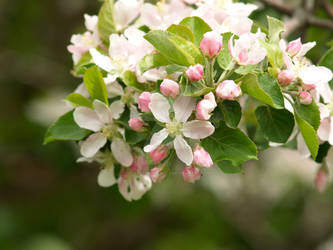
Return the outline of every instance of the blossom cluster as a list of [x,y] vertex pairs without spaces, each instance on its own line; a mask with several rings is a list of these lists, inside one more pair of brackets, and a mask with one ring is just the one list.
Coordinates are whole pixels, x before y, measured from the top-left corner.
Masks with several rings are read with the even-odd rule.
[[73,74],[83,78],[83,83],[66,99],[74,110],[68,115],[67,126],[74,130],[57,137],[54,129],[62,124],[60,120],[48,130],[50,140],[62,139],[78,141],[81,155],[78,161],[97,162],[102,166],[97,179],[100,186],[107,187],[117,184],[120,193],[129,201],[139,199],[151,188],[153,183],[162,182],[172,170],[180,171],[185,182],[193,183],[200,179],[205,169],[217,164],[224,172],[240,170],[243,162],[257,158],[259,145],[246,129],[248,113],[254,115],[251,106],[255,105],[256,126],[270,146],[281,145],[297,138],[298,148],[304,155],[316,158],[320,142],[328,141],[333,146],[333,96],[329,84],[332,79],[332,71],[326,67],[314,65],[304,56],[316,43],[303,43],[299,38],[289,43],[279,37],[284,27],[279,20],[268,18],[269,27],[260,29],[248,16],[259,7],[255,5],[215,0],[177,0],[161,1],[156,4],[146,3],[142,0],[105,0],[98,16],[85,15],[86,33],[73,35],[68,50],[73,55],[74,67]]

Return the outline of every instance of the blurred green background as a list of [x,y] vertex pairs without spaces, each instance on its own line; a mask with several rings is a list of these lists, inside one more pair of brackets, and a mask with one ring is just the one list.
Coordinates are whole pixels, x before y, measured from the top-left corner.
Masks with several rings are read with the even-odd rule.
[[[300,159],[297,153],[282,149],[271,149],[262,153],[258,162],[251,162],[244,167],[246,173],[238,175],[226,175],[213,168],[206,171],[200,182],[194,185],[183,183],[180,171],[175,173],[164,183],[156,186],[140,201],[129,203],[124,200],[115,187],[103,189],[96,185],[98,166],[75,163],[78,153],[75,144],[58,142],[42,146],[43,136],[48,125],[68,108],[60,101],[79,84],[80,80],[71,76],[70,71],[72,64],[71,57],[66,48],[73,33],[83,32],[83,13],[96,14],[101,3],[94,0],[0,0],[0,202],[0,250],[121,250],[125,249],[162,250],[178,249],[229,250],[333,250],[333,189],[331,185],[324,194],[317,193],[313,186],[313,178],[318,166],[311,161]],[[292,34],[291,39],[301,35],[305,41],[317,40],[319,46],[308,54],[315,63],[328,48],[327,43],[333,39],[333,32],[326,29],[307,26]],[[278,10],[263,8],[252,15],[257,21],[264,23],[265,15],[282,17]],[[316,12],[319,17],[330,18],[321,6]]]

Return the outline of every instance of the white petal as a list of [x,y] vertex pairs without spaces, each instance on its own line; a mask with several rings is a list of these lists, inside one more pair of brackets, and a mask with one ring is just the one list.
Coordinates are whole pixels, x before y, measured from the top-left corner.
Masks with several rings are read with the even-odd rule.
[[114,68],[112,64],[111,59],[107,56],[103,55],[95,49],[93,48],[89,50],[89,51],[93,59],[93,62],[99,67],[108,72],[109,72]]
[[93,31],[96,29],[98,22],[98,16],[95,15],[91,16],[87,14],[84,14],[85,21],[85,25],[88,30]]
[[98,175],[97,181],[99,185],[99,186],[104,187],[109,187],[115,184],[117,181],[114,175],[114,167],[112,166],[110,167],[108,167],[101,170]]
[[111,148],[113,155],[117,161],[123,165],[124,166],[129,167],[133,162],[133,157],[132,155],[130,146],[120,138],[114,138],[111,144]]
[[309,157],[311,154],[307,146],[301,133],[299,133],[297,137],[297,149],[301,156],[305,158]]
[[93,104],[94,108],[95,111],[100,120],[103,124],[107,124],[112,123],[112,115],[113,115],[110,110],[106,104],[98,100],[94,100]]
[[89,108],[85,107],[79,107],[77,108],[76,108],[73,114],[74,120],[77,124],[79,127],[94,131],[95,132],[99,131],[103,126],[104,125],[100,120],[95,111]]
[[182,137],[178,135],[175,139],[174,142],[174,147],[178,158],[188,166],[192,164],[193,160],[193,153],[191,148],[188,144]]
[[122,86],[116,81],[109,82],[109,84],[106,80],[106,84],[109,97],[112,98],[118,96],[122,96],[124,93]]
[[303,56],[311,49],[316,45],[316,42],[311,42],[303,44],[301,49],[296,56],[298,57],[302,57]]
[[196,103],[195,98],[184,96],[180,95],[175,101],[173,105],[174,110],[175,114],[175,119],[180,122],[184,122],[188,120],[192,113],[195,108]]
[[320,140],[324,141],[328,141],[330,136],[331,135],[333,131],[331,131],[331,119],[332,118],[328,117],[322,120],[318,129],[317,134],[320,139]]
[[158,132],[153,134],[153,135],[150,141],[150,144],[144,147],[144,151],[146,152],[150,152],[154,150],[156,148],[168,137],[168,133],[166,129],[163,129]]
[[168,101],[165,97],[158,93],[155,93],[151,95],[151,101],[149,105],[149,107],[155,118],[159,121],[164,123],[168,123],[170,122],[169,113],[170,105]]
[[145,3],[142,8],[141,11],[141,18],[144,24],[152,28],[160,26],[163,18],[157,7],[149,3]]
[[207,137],[214,133],[215,128],[214,127],[210,122],[206,121],[205,121],[193,120],[195,121],[186,122],[183,126],[183,127],[182,131],[185,137],[188,137],[194,139],[202,139]]
[[114,18],[116,22],[118,30],[119,29],[121,29],[125,27],[131,23],[138,15],[139,14],[142,3],[142,1],[134,0],[119,0],[115,3],[114,8]]
[[105,136],[103,134],[99,133],[95,133],[91,135],[81,144],[81,146],[80,151],[83,156],[89,158],[94,156],[99,150],[101,148],[106,144],[107,140]]
[[113,119],[118,119],[120,116],[124,111],[125,106],[123,102],[120,100],[116,100],[118,101],[115,101],[111,104],[109,108],[111,111]]
[[325,104],[326,103],[330,103],[333,99],[333,94],[331,89],[328,83],[326,81],[325,83],[321,83],[317,85],[316,90],[322,97]]

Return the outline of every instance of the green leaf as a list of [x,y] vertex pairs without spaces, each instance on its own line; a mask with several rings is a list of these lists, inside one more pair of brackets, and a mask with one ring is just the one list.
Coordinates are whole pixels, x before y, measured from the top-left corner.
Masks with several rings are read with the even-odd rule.
[[169,60],[164,57],[161,53],[154,53],[147,55],[140,61],[139,66],[142,73],[143,73],[151,69],[156,68],[170,64]]
[[188,41],[193,42],[194,42],[194,35],[190,29],[187,26],[179,24],[180,25],[173,24],[166,30],[169,32],[179,36],[183,38]]
[[145,35],[145,39],[149,42],[166,58],[172,63],[187,66],[193,65],[198,63],[203,64],[203,57],[199,49],[192,43],[179,36],[169,32],[165,31],[158,30],[154,30]]
[[218,65],[223,69],[226,70],[231,70],[234,65],[234,62],[232,57],[229,52],[228,43],[232,35],[231,31],[223,34],[223,47],[220,53],[217,58]]
[[122,79],[126,86],[131,87],[140,92],[145,91],[148,86],[148,84],[143,84],[138,82],[137,79],[136,74],[134,72],[130,71],[126,71],[123,75]]
[[292,113],[285,109],[277,110],[279,109],[274,109],[268,106],[261,106],[256,109],[255,113],[257,120],[262,132],[263,132],[265,137],[270,141],[280,143],[285,143],[289,138],[293,130],[295,124],[294,117]]
[[87,98],[78,93],[72,93],[66,97],[66,101],[67,100],[72,103],[75,107],[84,106],[93,109],[93,105],[91,101]]
[[204,95],[215,89],[213,88],[207,87],[204,82],[204,81],[201,80],[196,82],[190,82],[188,78],[184,75],[181,77],[180,84],[182,94],[186,96],[197,97]]
[[320,122],[320,113],[319,108],[315,102],[314,101],[309,105],[305,105],[301,104],[298,102],[294,104],[294,107],[295,111],[301,119],[305,120],[308,123],[316,130],[319,128]]
[[86,71],[84,75],[84,83],[90,95],[90,96],[93,100],[97,99],[103,102],[108,105],[108,99],[106,86],[101,73],[98,69],[97,66],[93,66]]
[[172,74],[177,72],[181,72],[183,73],[186,69],[186,67],[174,64],[172,64],[167,66],[166,65],[166,70],[167,74]]
[[130,129],[126,129],[125,132],[125,134],[126,142],[130,144],[136,144],[144,140],[149,137],[148,136],[147,133],[141,133],[134,131]]
[[262,40],[260,43],[262,47],[266,49],[267,53],[267,58],[269,62],[274,69],[281,68],[283,65],[283,54],[278,44],[263,42]]
[[251,73],[251,74],[246,75],[238,80],[242,82],[241,84],[241,88],[243,92],[277,109],[284,109],[284,99],[279,85],[276,79],[267,73],[255,74]]
[[101,8],[98,17],[98,30],[101,38],[104,43],[109,44],[109,37],[111,34],[116,32],[116,25],[114,19],[114,1],[112,0],[105,0],[104,3]]
[[204,22],[201,18],[195,16],[193,17],[188,17],[184,19],[180,22],[181,25],[185,25],[186,26],[191,30],[194,35],[194,41],[197,46],[199,46],[204,34],[212,30],[208,24]]
[[242,113],[241,107],[239,103],[237,101],[233,101],[225,100],[219,106],[223,114],[226,125],[232,128],[237,128],[238,125],[241,119]]
[[246,161],[250,160],[257,159],[257,150],[255,144],[239,129],[234,129],[227,127],[224,123],[220,123],[222,124],[215,130],[214,134],[202,140],[202,145],[205,149],[211,156],[214,162],[218,162],[223,160],[227,160],[231,161],[236,167]]
[[283,23],[279,20],[275,18],[268,16],[267,15],[268,29],[268,33],[269,41],[273,43],[278,44],[280,40],[280,37],[281,33],[285,31],[285,27]]
[[73,116],[73,111],[70,111],[59,118],[54,124],[50,126],[44,138],[44,144],[47,144],[53,141],[60,140],[72,140],[77,141],[81,140],[87,136],[90,132],[90,131],[80,128],[75,122]]
[[319,148],[319,144],[316,131],[309,123],[301,118],[296,111],[295,116],[295,118],[299,128],[301,132],[305,142],[308,148],[311,153],[313,159],[316,159],[318,152]]
[[224,173],[229,174],[234,174],[242,172],[242,169],[240,165],[236,166],[233,165],[231,161],[221,161],[217,163],[217,165]]

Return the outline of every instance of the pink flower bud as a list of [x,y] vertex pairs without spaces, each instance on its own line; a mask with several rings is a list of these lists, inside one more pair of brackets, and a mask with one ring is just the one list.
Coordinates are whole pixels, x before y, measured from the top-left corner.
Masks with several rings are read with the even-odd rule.
[[172,80],[166,79],[164,79],[160,86],[160,90],[164,95],[169,97],[176,98],[180,91],[180,88],[178,83]]
[[222,36],[218,33],[214,31],[212,31],[204,34],[203,38],[200,44],[200,47],[204,55],[211,58],[215,57],[219,53],[222,48]]
[[131,170],[136,173],[141,174],[145,174],[148,170],[148,165],[145,156],[141,155],[134,157],[134,159],[132,165],[130,167]]
[[156,182],[160,183],[165,179],[166,175],[166,174],[167,173],[163,172],[163,168],[161,167],[157,167],[152,169],[151,169],[150,173],[150,177],[153,182],[156,183]]
[[306,91],[302,91],[298,93],[299,99],[301,104],[303,104],[308,105],[312,103],[312,98],[311,94]]
[[287,46],[286,50],[289,55],[292,56],[296,55],[301,49],[302,48],[302,44],[300,38],[299,38],[295,40],[290,42]]
[[150,156],[152,160],[155,164],[159,164],[166,156],[168,152],[168,147],[165,145],[161,145],[159,146],[155,149],[149,153]]
[[187,75],[190,81],[192,82],[201,80],[203,77],[204,70],[202,65],[200,64],[196,64],[198,65],[190,66],[186,72]]
[[242,92],[241,91],[240,87],[232,80],[226,80],[219,84],[219,85],[216,90],[216,95],[220,98],[228,100],[233,100],[241,95]]
[[139,109],[143,112],[150,112],[149,104],[151,100],[150,99],[152,94],[149,92],[145,92],[141,93],[141,94],[138,99],[138,105]]
[[182,172],[183,176],[185,182],[194,183],[195,181],[200,179],[201,175],[201,174],[200,170],[192,165],[190,167],[186,167]]
[[329,181],[329,176],[327,168],[323,167],[321,167],[318,171],[315,178],[315,185],[316,189],[320,192],[323,192],[326,188],[327,185]]
[[210,93],[204,96],[204,99],[198,102],[196,112],[196,117],[201,120],[209,120],[211,116],[211,114],[209,113],[213,112],[217,105],[216,103],[214,94],[211,91]]
[[292,70],[285,70],[281,71],[278,75],[278,80],[280,84],[284,85],[288,85],[294,81],[295,74],[294,73]]
[[202,148],[201,146],[197,146],[194,150],[194,161],[198,166],[203,167],[209,168],[210,167],[213,165],[213,162],[209,153]]
[[144,130],[145,122],[138,118],[131,118],[129,121],[129,125],[132,130],[139,132],[143,132]]

